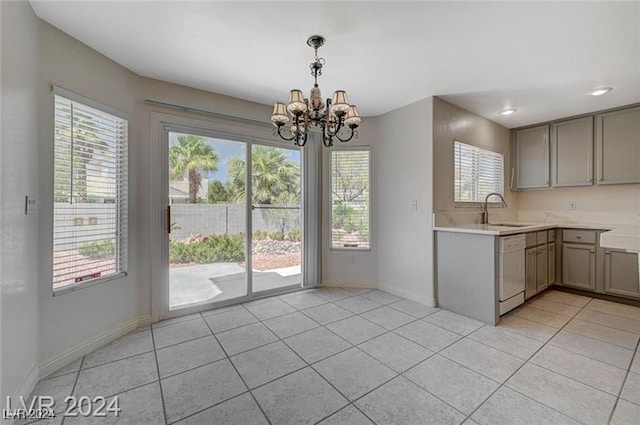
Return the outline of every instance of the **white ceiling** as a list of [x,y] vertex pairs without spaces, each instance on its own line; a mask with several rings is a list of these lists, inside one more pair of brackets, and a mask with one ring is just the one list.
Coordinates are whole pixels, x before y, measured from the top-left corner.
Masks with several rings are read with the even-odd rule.
[[[325,98],[336,89],[345,89],[364,116],[378,115],[434,94],[510,128],[612,107],[640,102],[640,3],[587,2],[583,3],[547,2],[401,2],[397,1],[311,2],[163,2],[63,2],[31,0],[36,15],[136,73],[146,76],[267,104],[287,100],[289,89],[300,88],[307,92],[313,83],[308,68],[314,53],[306,44],[307,36],[318,33],[328,38],[320,53],[327,61],[319,82]],[[599,86],[611,86],[615,90],[602,97],[587,96],[586,91]],[[508,118],[497,113],[508,106],[519,110]]]

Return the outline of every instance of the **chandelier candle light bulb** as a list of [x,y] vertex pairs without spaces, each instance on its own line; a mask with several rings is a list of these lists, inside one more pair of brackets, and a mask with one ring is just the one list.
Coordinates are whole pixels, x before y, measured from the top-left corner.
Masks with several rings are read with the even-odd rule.
[[[357,136],[357,129],[362,121],[355,106],[348,103],[346,91],[342,90],[336,90],[331,98],[323,101],[317,78],[321,75],[325,60],[318,57],[318,50],[325,42],[324,36],[314,35],[307,40],[307,44],[315,50],[315,60],[310,64],[311,74],[314,78],[314,84],[310,93],[309,99],[304,98],[302,91],[298,89],[291,90],[288,104],[276,102],[271,116],[271,120],[275,127],[274,133],[284,140],[293,142],[298,146],[305,146],[311,125],[322,131],[323,146],[332,147],[334,139],[343,142],[347,142]],[[289,128],[284,127],[293,118]]]

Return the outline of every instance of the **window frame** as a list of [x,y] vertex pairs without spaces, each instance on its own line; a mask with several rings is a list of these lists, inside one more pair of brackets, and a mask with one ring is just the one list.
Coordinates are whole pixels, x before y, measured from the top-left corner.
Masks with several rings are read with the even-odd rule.
[[[59,296],[79,290],[111,281],[120,279],[128,275],[129,237],[129,144],[131,127],[128,114],[117,109],[77,94],[61,87],[52,85],[52,101],[53,105],[52,124],[54,146],[51,159],[53,173],[55,177],[56,158],[55,149],[55,133],[56,95],[72,102],[79,103],[83,105],[124,120],[127,124],[126,139],[123,146],[125,150],[121,165],[124,170],[124,176],[123,186],[125,190],[124,194],[116,195],[115,203],[120,211],[117,217],[118,221],[124,220],[125,224],[119,223],[117,228],[121,231],[117,237],[117,244],[114,256],[122,255],[121,270],[105,276],[56,288],[53,287],[53,261],[51,271],[51,290],[54,297]],[[52,178],[52,197],[51,201],[52,209],[51,221],[55,224],[55,178]],[[52,228],[51,239],[52,261],[53,259],[53,245],[55,241],[55,235]],[[124,250],[124,254],[118,254],[120,250]]]
[[[329,151],[328,160],[328,171],[329,177],[328,194],[329,206],[328,210],[329,234],[329,251],[336,252],[369,252],[373,250],[372,229],[372,171],[373,167],[372,158],[372,150],[371,146],[343,146],[337,147],[333,146]],[[333,164],[333,152],[337,151],[359,151],[368,153],[368,189],[369,193],[368,202],[368,215],[369,242],[368,247],[333,247],[333,174],[332,170]]]
[[[502,172],[501,177],[502,181],[501,190],[498,192],[504,197],[506,196],[505,177],[505,154],[487,148],[483,146],[480,146],[458,138],[453,139],[452,149],[453,151],[453,200],[454,208],[473,208],[484,205],[484,200],[472,201],[456,201],[456,143],[458,143],[469,146],[473,148],[489,152],[495,154],[500,155],[502,159]],[[494,207],[497,205],[502,205],[502,201],[497,200],[494,196],[487,201],[488,207]]]

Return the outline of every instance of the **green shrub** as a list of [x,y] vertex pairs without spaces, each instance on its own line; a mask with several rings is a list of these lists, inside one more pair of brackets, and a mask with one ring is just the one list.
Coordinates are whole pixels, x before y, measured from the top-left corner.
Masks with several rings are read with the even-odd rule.
[[256,240],[264,240],[268,238],[269,237],[269,233],[267,231],[261,230],[256,230],[253,235],[253,239]]
[[106,239],[98,241],[85,243],[78,248],[79,254],[86,257],[95,258],[106,257],[113,254],[115,252],[115,248],[113,240],[109,239]]
[[288,239],[291,241],[300,242],[302,237],[301,229],[299,228],[294,228],[288,235]]
[[244,235],[241,233],[231,235],[211,235],[206,237],[201,240],[191,242],[179,241],[171,241],[170,246],[170,263],[174,264],[183,263],[191,263],[206,264],[220,262],[226,262],[241,261],[245,259],[244,244]]

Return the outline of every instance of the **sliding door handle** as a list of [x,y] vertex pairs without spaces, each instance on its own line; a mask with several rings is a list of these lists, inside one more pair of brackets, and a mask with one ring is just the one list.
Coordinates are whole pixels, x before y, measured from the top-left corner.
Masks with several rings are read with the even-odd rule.
[[167,234],[171,234],[171,226],[172,228],[171,219],[171,207],[169,204],[166,208],[166,228]]

